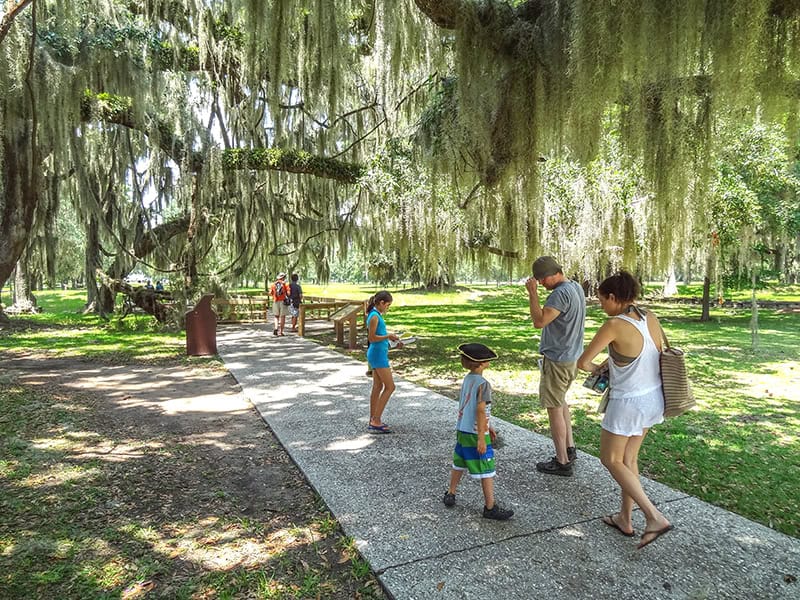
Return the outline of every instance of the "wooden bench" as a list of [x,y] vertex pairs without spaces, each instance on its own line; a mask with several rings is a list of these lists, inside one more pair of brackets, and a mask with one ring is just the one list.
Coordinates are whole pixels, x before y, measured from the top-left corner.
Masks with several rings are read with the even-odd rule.
[[331,316],[337,309],[341,305],[334,302],[308,302],[304,299],[299,308],[298,325],[298,336],[303,337],[305,333],[305,324],[307,320],[322,319],[329,320]]
[[271,315],[269,311],[271,300],[268,296],[241,296],[228,299],[215,298],[212,302],[212,307],[217,314],[219,323],[231,323],[269,321]]
[[[333,321],[339,343],[343,344],[343,328],[345,322],[353,322],[351,336],[357,335],[358,315],[364,311],[365,301],[359,300],[337,299],[304,296],[303,302],[300,306],[298,320],[298,334],[302,337],[305,333],[306,321],[315,319]],[[352,317],[348,314],[344,318],[339,319],[341,311],[352,306],[356,308]],[[338,338],[339,332],[337,326],[342,326],[342,337]],[[353,341],[350,347],[355,347],[357,342]],[[341,325],[336,322],[341,320]]]
[[341,308],[335,313],[331,317],[334,323],[334,328],[336,335],[336,344],[344,347],[344,333],[345,323],[348,324],[348,347],[351,351],[357,348],[357,328],[358,316],[363,314],[364,310],[363,303],[350,304]]

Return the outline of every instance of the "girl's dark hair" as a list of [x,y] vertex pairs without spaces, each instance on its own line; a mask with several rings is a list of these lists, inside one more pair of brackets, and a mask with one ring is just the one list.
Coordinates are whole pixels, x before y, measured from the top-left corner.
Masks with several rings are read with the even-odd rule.
[[624,270],[619,272],[603,280],[598,287],[598,292],[607,297],[613,293],[617,301],[622,302],[629,302],[635,300],[640,295],[640,285],[637,279],[632,275]]
[[378,302],[392,302],[393,299],[391,294],[387,290],[383,290],[378,292],[368,300],[367,313],[373,310],[373,309]]

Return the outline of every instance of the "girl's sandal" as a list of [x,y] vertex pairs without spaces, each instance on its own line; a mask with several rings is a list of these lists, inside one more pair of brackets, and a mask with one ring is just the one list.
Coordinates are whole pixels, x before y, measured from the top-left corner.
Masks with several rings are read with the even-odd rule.
[[378,434],[387,434],[392,433],[387,424],[383,424],[379,426],[369,424],[368,429],[369,433]]

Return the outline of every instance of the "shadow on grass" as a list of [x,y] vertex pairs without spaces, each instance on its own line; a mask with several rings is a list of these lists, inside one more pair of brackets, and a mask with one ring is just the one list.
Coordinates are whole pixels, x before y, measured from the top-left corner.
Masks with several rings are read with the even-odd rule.
[[148,597],[175,598],[285,595],[294,597],[341,596],[383,597],[380,590],[347,540],[254,410],[239,396],[236,382],[225,374],[205,372],[194,381],[175,372],[148,367],[102,366],[90,362],[52,359],[47,363],[8,359],[0,384],[0,430],[2,442],[0,473],[0,597],[109,598],[149,592]]

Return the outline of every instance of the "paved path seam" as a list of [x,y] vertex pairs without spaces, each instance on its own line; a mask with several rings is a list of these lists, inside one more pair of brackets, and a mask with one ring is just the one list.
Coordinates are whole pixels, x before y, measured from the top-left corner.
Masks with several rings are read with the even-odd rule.
[[[383,569],[376,573],[381,574],[391,569],[404,567],[408,565],[441,558],[465,552],[493,546],[498,543],[523,538],[529,538],[559,530],[570,526],[575,527],[588,524],[592,522],[596,521],[596,517],[591,517],[561,526],[561,524],[528,532],[521,533],[499,538],[489,542],[476,544],[467,548],[456,549],[440,553],[413,559],[403,563],[394,564]],[[660,504],[664,505],[678,503],[693,497],[687,495],[685,497],[666,500]],[[641,515],[640,511],[637,507],[633,512],[637,515]]]

